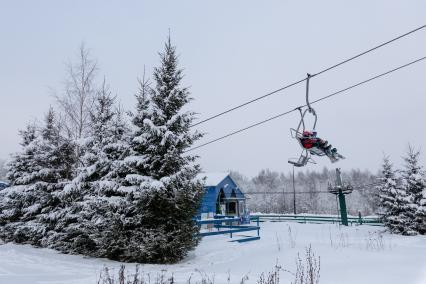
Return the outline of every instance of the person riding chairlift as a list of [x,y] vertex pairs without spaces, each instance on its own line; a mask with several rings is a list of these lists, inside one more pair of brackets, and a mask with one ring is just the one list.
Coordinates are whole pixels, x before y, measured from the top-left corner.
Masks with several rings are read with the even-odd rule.
[[325,141],[320,138],[317,137],[317,132],[315,131],[304,131],[302,134],[301,143],[304,148],[308,150],[314,148],[316,148],[322,151],[328,156],[333,156],[337,153],[337,149],[336,148],[332,148],[332,144],[328,145],[328,141]]

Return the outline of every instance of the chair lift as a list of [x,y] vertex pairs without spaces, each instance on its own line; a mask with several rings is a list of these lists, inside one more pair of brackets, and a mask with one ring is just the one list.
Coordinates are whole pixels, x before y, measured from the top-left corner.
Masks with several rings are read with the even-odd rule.
[[[301,119],[296,129],[292,128],[290,129],[291,137],[296,139],[299,143],[302,148],[302,152],[298,159],[291,159],[287,162],[297,167],[304,167],[307,163],[311,163],[316,164],[316,163],[311,157],[312,153],[313,155],[322,156],[326,154],[321,151],[315,147],[308,149],[304,148],[303,143],[302,145],[303,132],[306,130],[304,118],[309,109],[307,109],[302,112],[301,108],[298,108],[301,116]],[[314,125],[312,129],[315,130],[316,123],[317,121],[317,117],[315,112],[312,108],[312,114],[314,115],[315,119]]]
[[311,157],[312,155],[321,156],[328,156],[333,163],[338,161],[340,159],[345,159],[342,155],[335,153],[335,155],[329,155],[323,150],[317,147],[313,147],[308,149],[304,147],[302,142],[302,138],[304,138],[303,133],[307,130],[305,126],[305,116],[307,112],[311,113],[314,117],[314,122],[313,127],[309,130],[315,131],[316,126],[317,122],[317,115],[315,111],[311,106],[309,102],[309,80],[311,76],[310,74],[307,74],[306,97],[306,105],[307,107],[303,112],[301,107],[298,108],[301,118],[299,123],[297,129],[290,128],[291,137],[296,139],[299,143],[302,148],[302,152],[298,159],[292,159],[288,160],[289,163],[297,167],[302,167],[310,163],[317,164]]

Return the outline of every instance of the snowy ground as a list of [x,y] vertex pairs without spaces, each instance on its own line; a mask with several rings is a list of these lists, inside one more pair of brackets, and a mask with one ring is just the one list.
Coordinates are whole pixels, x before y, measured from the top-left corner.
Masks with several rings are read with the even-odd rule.
[[[179,283],[184,283],[191,274],[193,279],[203,273],[215,279],[215,283],[226,283],[229,275],[231,279],[230,283],[237,283],[246,274],[249,278],[248,283],[256,283],[259,273],[271,271],[276,263],[290,271],[294,271],[297,253],[304,254],[306,246],[311,245],[313,250],[321,259],[321,283],[331,284],[354,283],[420,284],[426,283],[426,236],[406,237],[387,234],[379,235],[383,228],[367,226],[340,227],[332,224],[316,224],[278,223],[267,222],[261,224],[261,240],[244,243],[231,243],[228,236],[220,236],[206,237],[195,251],[183,262],[173,265],[143,265],[142,270],[154,274],[166,270],[167,275],[173,273]],[[121,263],[100,259],[84,258],[80,256],[64,255],[51,250],[34,248],[27,246],[7,244],[0,246],[0,284],[41,283],[62,283],[66,284],[95,283],[101,270],[105,265],[117,271]],[[282,271],[280,283],[290,283],[293,279],[290,273]],[[134,265],[126,264],[129,270],[134,270]]]

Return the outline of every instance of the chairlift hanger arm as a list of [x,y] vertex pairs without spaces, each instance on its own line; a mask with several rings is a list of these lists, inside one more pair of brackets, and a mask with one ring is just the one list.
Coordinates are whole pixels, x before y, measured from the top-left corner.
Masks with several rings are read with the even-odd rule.
[[312,108],[309,101],[309,86],[310,78],[312,77],[311,74],[307,73],[306,84],[306,104],[309,110],[310,110],[311,112]]
[[311,113],[314,117],[314,123],[312,129],[308,129],[311,130],[315,130],[316,129],[317,119],[317,115],[315,111],[311,106],[309,99],[309,85],[310,79],[312,76],[311,74],[307,73],[306,84],[306,109],[302,111],[302,107],[298,107],[297,110],[299,111],[301,118],[297,128],[296,127],[296,132],[301,133],[303,133],[306,129],[305,119],[306,115],[307,112]]
[[309,87],[310,79],[312,76],[311,74],[307,73],[306,84],[306,102],[307,110],[304,112],[309,111],[309,113],[313,113],[312,114],[315,118],[314,124],[312,130],[315,130],[317,121],[317,115],[315,110],[311,106],[309,98]]

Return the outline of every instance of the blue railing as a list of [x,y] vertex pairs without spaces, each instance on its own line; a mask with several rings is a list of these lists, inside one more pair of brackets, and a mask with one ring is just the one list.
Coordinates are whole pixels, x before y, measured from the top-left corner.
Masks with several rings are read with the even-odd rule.
[[[340,223],[341,219],[337,216],[329,216],[307,215],[303,215],[281,214],[255,214],[250,217],[260,219],[261,222],[265,221],[280,222],[288,222],[311,223]],[[362,217],[360,216],[356,217],[348,216],[348,222],[352,225],[364,225],[381,226],[383,225],[380,219],[373,217]]]
[[[234,241],[242,242],[260,239],[260,233],[259,218],[253,218],[252,220],[256,222],[256,225],[242,225],[242,219],[238,217],[224,217],[226,218],[221,218],[207,219],[203,220],[197,219],[196,221],[200,229],[199,236],[203,237],[217,235],[225,234],[229,234],[231,239],[235,234],[243,232],[257,231],[257,236],[253,236],[237,235],[242,238]],[[208,228],[201,228],[204,224]]]

